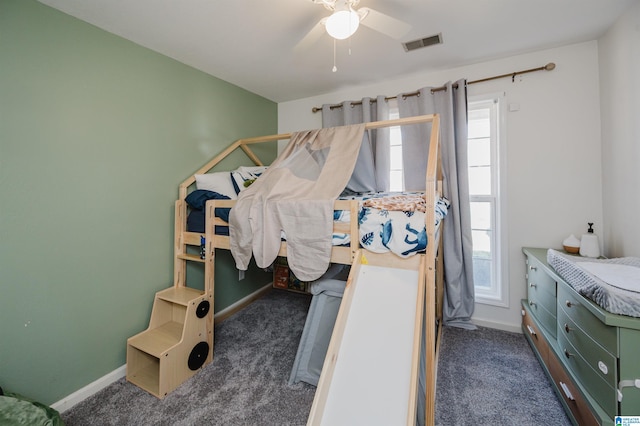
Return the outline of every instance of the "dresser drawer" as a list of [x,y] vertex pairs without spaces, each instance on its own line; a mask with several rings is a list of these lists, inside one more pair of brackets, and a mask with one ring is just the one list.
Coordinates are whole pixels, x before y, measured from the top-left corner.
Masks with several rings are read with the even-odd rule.
[[585,361],[610,387],[617,387],[617,358],[612,355],[590,337],[572,321],[561,306],[558,310],[558,333],[563,335],[572,345],[576,351]]
[[559,333],[557,343],[560,350],[559,356],[563,357],[564,363],[573,374],[578,382],[581,383],[585,390],[601,407],[606,412],[608,416],[612,417],[616,415],[617,409],[616,389],[603,380],[600,376],[582,357],[569,341],[563,333]]
[[[536,303],[541,305],[549,312],[555,315],[556,310],[555,280],[553,283],[554,293],[552,294],[539,284],[540,280],[534,280],[528,279],[528,300]],[[549,277],[545,275],[547,278]]]
[[578,425],[583,426],[596,426],[600,424],[593,415],[583,396],[575,385],[558,360],[551,352],[548,363],[549,372],[564,402],[571,412]]
[[536,349],[542,361],[546,364],[549,350],[548,344],[546,340],[535,323],[524,300],[523,302],[522,319],[522,324],[523,332],[528,339]]
[[537,320],[542,327],[555,339],[556,337],[556,329],[557,325],[556,317],[555,313],[551,313],[538,302],[533,300],[528,300],[527,303],[530,312]]
[[606,325],[593,315],[583,304],[583,299],[578,295],[565,283],[561,281],[558,284],[558,305],[574,323],[580,324],[580,328],[616,358],[618,357],[618,351],[617,328]]
[[551,276],[546,273],[545,268],[539,260],[531,256],[527,256],[527,284],[529,288],[534,288],[542,292],[548,293],[552,298],[556,298],[556,282]]

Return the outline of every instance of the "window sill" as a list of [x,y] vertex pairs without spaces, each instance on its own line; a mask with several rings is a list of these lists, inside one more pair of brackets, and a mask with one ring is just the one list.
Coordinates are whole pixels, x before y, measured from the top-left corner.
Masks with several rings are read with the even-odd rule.
[[509,306],[508,301],[498,297],[482,296],[476,295],[475,298],[475,303],[478,304],[488,305],[508,308]]

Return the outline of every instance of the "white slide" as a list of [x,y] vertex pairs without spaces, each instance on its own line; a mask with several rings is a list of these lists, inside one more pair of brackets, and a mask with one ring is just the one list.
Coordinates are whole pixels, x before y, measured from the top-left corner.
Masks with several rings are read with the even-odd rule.
[[390,425],[415,424],[416,412],[418,363],[424,303],[424,280],[420,276],[419,261],[414,262],[414,269],[370,265],[364,257],[361,265],[354,265],[342,301],[309,418],[308,425]]

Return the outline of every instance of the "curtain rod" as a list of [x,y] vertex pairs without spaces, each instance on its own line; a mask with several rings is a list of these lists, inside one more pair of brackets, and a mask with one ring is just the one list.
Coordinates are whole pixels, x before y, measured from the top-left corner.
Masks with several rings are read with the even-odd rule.
[[[555,69],[555,63],[551,62],[544,66],[495,76],[489,77],[467,82],[467,85],[508,77],[512,77],[512,83],[517,75],[544,70],[549,71]],[[420,91],[402,94],[403,97],[418,96]],[[446,90],[446,86],[443,86],[431,89],[432,94],[434,92]],[[330,109],[340,108],[344,105],[341,104],[335,104],[330,106]],[[322,110],[322,107],[313,107],[311,112],[315,113]],[[385,101],[396,99],[398,96],[391,96],[389,97],[385,97]],[[351,102],[351,106],[361,105],[362,101]],[[377,99],[371,99],[369,103],[375,103]],[[457,89],[458,84],[454,84],[453,87]]]

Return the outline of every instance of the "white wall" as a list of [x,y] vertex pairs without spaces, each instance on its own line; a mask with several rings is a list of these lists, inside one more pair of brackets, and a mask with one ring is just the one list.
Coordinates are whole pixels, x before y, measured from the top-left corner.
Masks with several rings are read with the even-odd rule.
[[418,74],[374,85],[354,87],[325,95],[278,104],[279,133],[321,127],[320,113],[313,114],[310,108],[327,103],[335,103],[345,100],[380,95],[390,96],[428,86],[439,86],[447,81],[462,78],[472,80],[542,66],[550,62],[556,63],[556,70],[549,72],[537,72],[517,77],[514,83],[508,78],[468,86],[470,96],[488,93],[504,93],[506,104],[519,104],[519,111],[506,113],[507,180],[506,217],[508,247],[504,259],[508,266],[509,299],[508,308],[476,304],[474,319],[477,324],[517,331],[520,327],[519,301],[526,296],[524,258],[521,251],[522,246],[543,247],[560,247],[563,239],[572,233],[579,236],[587,230],[586,222],[595,222],[596,232],[603,230],[601,157],[597,42],[593,41],[474,65],[431,73]]
[[638,80],[640,73],[640,3],[636,3],[599,41],[602,136],[604,218],[606,224],[604,238],[606,254],[611,257],[630,256],[640,256],[640,190],[640,108],[640,84]]

